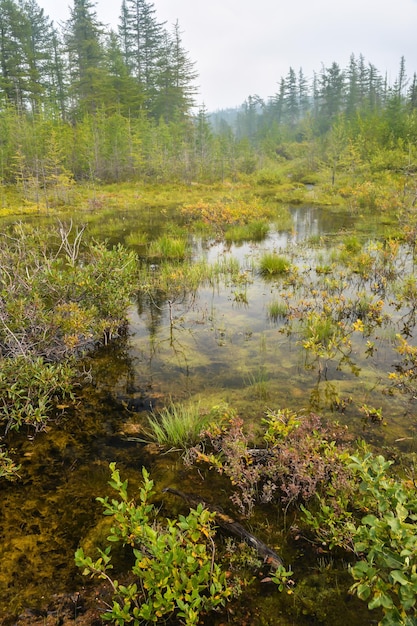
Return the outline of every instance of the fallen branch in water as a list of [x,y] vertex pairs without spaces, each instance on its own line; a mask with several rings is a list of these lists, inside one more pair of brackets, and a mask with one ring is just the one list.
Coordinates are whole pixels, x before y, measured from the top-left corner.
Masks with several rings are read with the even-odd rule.
[[201,504],[211,512],[215,514],[215,522],[223,529],[227,532],[238,537],[246,542],[250,546],[256,549],[259,556],[262,557],[265,563],[275,570],[284,565],[282,559],[263,542],[253,535],[238,522],[226,514],[218,507],[208,504],[201,498],[192,494],[185,493],[171,487],[163,488],[163,492],[167,492],[180,497],[193,507]]

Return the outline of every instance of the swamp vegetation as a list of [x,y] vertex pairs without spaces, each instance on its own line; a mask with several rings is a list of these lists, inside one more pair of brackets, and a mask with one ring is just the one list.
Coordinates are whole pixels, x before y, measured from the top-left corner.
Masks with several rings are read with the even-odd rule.
[[[245,180],[214,186],[172,187],[173,204],[161,207],[160,195],[169,195],[170,188],[141,187],[140,203],[132,186],[116,191],[125,203],[124,211],[108,210],[116,190],[101,188],[102,208],[63,212],[6,222],[2,238],[2,532],[2,610],[5,625],[20,615],[58,620],[56,597],[72,598],[74,619],[107,620],[120,624],[172,619],[189,624],[230,622],[260,624],[336,623],[342,608],[352,624],[368,623],[370,609],[380,623],[406,623],[414,613],[415,425],[414,413],[416,352],[414,334],[417,294],[414,266],[414,208],[409,199],[395,212],[352,207],[352,199],[326,207],[320,206],[320,185],[305,188],[305,202],[292,204],[279,200],[280,188]],[[191,509],[163,489],[169,487],[196,494],[239,520],[278,553],[286,566],[275,570],[237,540],[214,531],[213,514],[202,508]],[[89,583],[101,596],[94,602],[88,594]]]
[[[417,214],[417,83],[406,79],[404,58],[395,85],[386,85],[374,66],[352,56],[345,71],[335,63],[315,77],[311,94],[304,76],[291,70],[268,103],[252,97],[236,112],[192,115],[194,71],[181,46],[178,25],[170,35],[159,26],[151,57],[163,74],[153,74],[154,84],[141,83],[142,69],[127,63],[116,34],[103,34],[90,5],[76,2],[63,39],[33,5],[3,3],[2,17],[21,52],[21,67],[4,58],[2,67],[21,69],[14,82],[0,81],[0,426],[1,533],[0,618],[3,624],[173,624],[330,625],[415,624],[417,598],[416,491],[417,303],[416,252]],[[223,532],[218,516],[237,522],[277,556],[263,559],[253,546]],[[45,50],[36,48],[28,59],[24,38],[31,33],[30,7],[38,15],[36,41],[49,42],[55,51],[53,68],[34,62],[45,58]],[[123,27],[127,43],[137,40],[129,2]],[[45,71],[35,81],[27,68]],[[148,11],[148,28],[157,26]]]

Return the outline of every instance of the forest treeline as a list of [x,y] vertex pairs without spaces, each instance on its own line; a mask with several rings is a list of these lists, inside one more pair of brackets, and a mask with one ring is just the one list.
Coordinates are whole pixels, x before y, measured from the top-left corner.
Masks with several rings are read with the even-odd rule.
[[57,27],[34,0],[0,0],[0,178],[3,184],[16,184],[27,200],[39,200],[39,194],[47,191],[50,203],[66,203],[72,182],[87,180],[108,182],[147,180],[163,182],[203,180],[208,182],[250,173],[273,162],[304,157],[311,172],[324,161],[340,161],[347,152],[358,161],[373,159],[388,147],[391,157],[384,159],[384,167],[402,168],[406,154],[410,158],[417,135],[417,79],[407,77],[404,57],[400,60],[398,74],[393,84],[361,55],[352,55],[345,69],[334,62],[309,78],[292,68],[277,82],[277,77],[271,76],[271,85],[278,84],[278,91],[266,101],[251,95],[239,109],[209,114],[204,105],[197,106],[196,67],[183,45],[179,23],[169,29],[158,19],[153,3],[145,0],[123,0],[117,29],[110,29],[101,23],[91,0],[74,0],[69,19]]

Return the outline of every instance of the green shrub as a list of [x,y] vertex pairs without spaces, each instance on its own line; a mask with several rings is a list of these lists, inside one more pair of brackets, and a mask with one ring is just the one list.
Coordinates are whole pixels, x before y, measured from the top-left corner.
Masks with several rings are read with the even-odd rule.
[[345,469],[352,477],[335,492],[318,499],[319,507],[314,511],[301,507],[304,512],[306,522],[315,533],[317,542],[322,546],[341,547],[356,554],[358,561],[349,569],[355,581],[350,590],[367,603],[370,610],[381,609],[384,615],[380,626],[410,626],[415,623],[417,600],[417,498],[413,482],[393,476],[390,470],[392,463],[380,455],[376,456],[366,450],[350,457]]
[[16,465],[14,461],[10,457],[7,451],[0,447],[0,478],[5,478],[11,481],[17,478],[20,466]]
[[[104,508],[104,515],[113,516],[113,522],[108,539],[109,545],[95,561],[80,548],[76,551],[75,558],[76,565],[83,569],[83,574],[107,580],[111,586],[113,597],[112,606],[102,616],[104,620],[111,621],[120,626],[125,624],[164,623],[174,614],[185,625],[192,626],[199,623],[201,615],[224,605],[231,594],[225,575],[215,560],[213,515],[200,505],[186,516],[180,515],[177,521],[167,519],[163,525],[157,520],[155,507],[150,502],[153,492],[153,484],[146,469],[142,469],[143,485],[139,492],[140,502],[129,499],[127,491],[128,481],[122,482],[118,471],[112,462],[110,484],[117,494],[118,499],[98,498]],[[133,554],[134,562],[131,571],[134,581],[122,584],[110,576],[111,565],[111,546],[120,542]]]
[[71,399],[75,374],[75,359],[86,351],[119,335],[126,322],[127,312],[137,281],[137,256],[120,245],[110,249],[100,243],[83,243],[83,228],[74,232],[71,224],[66,230],[62,224],[57,230],[45,232],[24,224],[18,224],[0,235],[0,294],[1,298],[0,343],[0,419],[6,430],[17,430],[24,425],[38,430],[42,429],[57,403]]
[[75,376],[75,369],[71,363],[57,364],[45,363],[41,357],[33,360],[21,356],[13,359],[7,358],[0,360],[0,422],[4,423],[5,433],[9,430],[19,430],[23,425],[32,427],[35,431],[42,430],[57,402],[73,399],[73,384]]
[[408,625],[414,623],[417,601],[417,499],[414,485],[390,476],[389,469],[392,463],[380,455],[376,456],[369,453],[362,457],[352,456],[351,466],[358,479],[360,496],[362,497],[369,512],[355,529],[354,536],[355,551],[363,557],[350,569],[355,582],[351,589],[363,600],[367,601],[370,609],[381,608],[384,614],[381,625]]

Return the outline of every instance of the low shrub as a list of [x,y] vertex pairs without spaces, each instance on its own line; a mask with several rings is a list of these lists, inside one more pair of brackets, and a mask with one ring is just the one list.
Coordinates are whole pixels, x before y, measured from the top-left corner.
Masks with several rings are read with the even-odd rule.
[[[121,626],[132,623],[136,626],[142,623],[166,623],[167,619],[174,616],[187,626],[199,624],[202,615],[223,606],[232,593],[225,574],[215,560],[213,515],[200,505],[186,516],[180,515],[178,520],[166,520],[162,524],[157,518],[157,510],[150,501],[153,495],[153,484],[146,469],[142,469],[143,483],[139,493],[140,503],[130,499],[127,492],[128,480],[122,481],[114,463],[110,463],[111,486],[116,492],[118,498],[98,498],[104,509],[104,514],[112,517],[113,521],[108,539],[110,545],[104,550],[99,550],[99,558],[94,560],[80,548],[75,553],[75,564],[83,570],[83,574],[103,579],[109,583],[112,593],[112,606],[102,614],[102,618]],[[134,561],[131,571],[132,580],[123,584],[111,577],[111,548],[117,543],[122,544],[132,556]]]
[[0,360],[0,420],[4,425],[5,433],[9,430],[18,430],[24,425],[36,431],[42,430],[49,418],[54,408],[60,402],[74,399],[73,392],[73,387],[76,371],[72,363],[60,364],[45,363],[41,357],[33,360],[21,356],[13,359],[8,358]]
[[222,426],[216,426],[206,431],[203,445],[196,447],[190,451],[188,457],[191,461],[208,463],[220,473],[226,475],[230,480],[233,487],[232,500],[239,508],[243,515],[249,516],[257,502],[277,502],[286,507],[308,501],[319,493],[337,489],[347,480],[346,462],[347,454],[343,442],[346,437],[346,431],[340,427],[326,428],[320,417],[314,414],[302,416],[285,409],[277,411],[269,411],[264,421],[264,448],[254,448],[249,436],[244,429],[242,420],[235,416]]
[[381,455],[374,455],[365,449],[350,457],[348,466],[351,476],[351,482],[348,489],[343,484],[331,498],[327,496],[319,499],[318,510],[307,511],[304,507],[305,520],[314,533],[318,544],[332,548],[339,547],[354,553],[357,560],[349,569],[355,581],[350,590],[367,603],[370,610],[381,609],[384,616],[380,626],[407,626],[414,623],[417,601],[417,501],[414,483],[406,479],[399,478],[391,472],[392,461],[388,461]]

